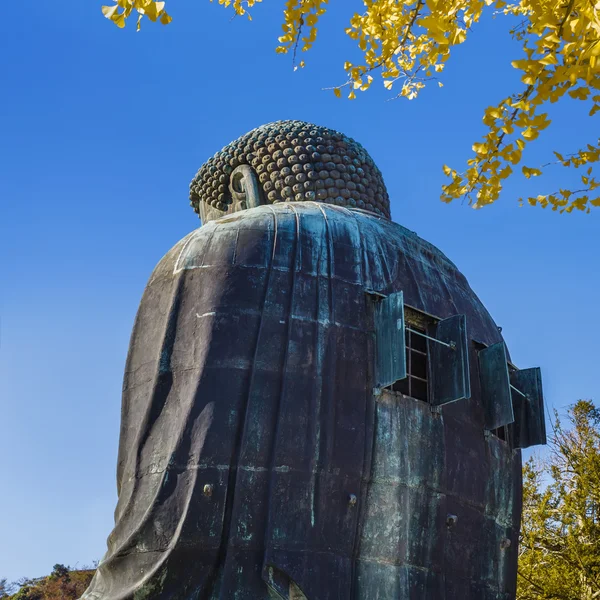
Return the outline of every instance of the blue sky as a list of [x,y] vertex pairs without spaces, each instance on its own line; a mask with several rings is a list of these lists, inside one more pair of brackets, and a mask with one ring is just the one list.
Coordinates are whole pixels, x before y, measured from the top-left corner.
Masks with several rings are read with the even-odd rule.
[[[358,0],[335,3],[321,26],[322,40],[306,58],[308,68],[294,72],[289,58],[274,54],[282,2],[266,2],[253,10],[254,22],[231,18],[224,9],[205,0],[171,2],[172,24],[167,27],[148,25],[137,35],[132,25],[122,32],[101,17],[99,0],[4,4],[0,35],[1,84],[0,105],[0,306],[1,328],[0,351],[0,577],[44,576],[56,562],[80,566],[102,557],[116,500],[115,477],[122,373],[133,320],[145,283],[154,265],[171,246],[199,224],[187,199],[189,182],[203,161],[228,142],[264,122],[289,118],[307,120],[341,130],[361,142],[379,165],[390,191],[394,219],[438,246],[458,265],[502,328],[514,360],[521,367],[542,366],[548,407],[562,408],[579,398],[599,398],[598,381],[600,214],[564,216],[518,205],[517,197],[528,192],[552,191],[570,181],[558,170],[543,181],[511,180],[498,204],[477,212],[458,202],[445,206],[439,200],[443,163],[461,168],[482,131],[482,109],[504,97],[519,80],[509,61],[520,57],[503,21],[485,20],[454,55],[440,88],[432,84],[417,101],[392,101],[378,88],[352,102],[339,100],[321,88],[343,82],[342,62],[356,54],[342,32],[350,11],[361,9]],[[533,167],[547,161],[553,148],[569,151],[594,140],[598,117],[589,120],[582,103],[570,102],[553,108],[554,128],[534,143],[527,164]]]

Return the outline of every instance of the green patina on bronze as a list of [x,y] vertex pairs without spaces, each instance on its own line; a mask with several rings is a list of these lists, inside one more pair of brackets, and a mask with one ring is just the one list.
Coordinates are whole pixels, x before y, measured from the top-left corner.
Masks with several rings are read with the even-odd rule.
[[[282,121],[257,128],[219,152],[203,166],[191,184],[191,202],[204,224],[171,248],[154,270],[142,299],[132,335],[125,374],[117,479],[119,498],[107,552],[83,600],[514,600],[521,501],[521,446],[543,441],[540,380],[536,369],[511,376],[510,383],[541,402],[516,404],[519,426],[497,416],[488,384],[480,351],[502,344],[501,364],[508,360],[498,327],[457,268],[439,249],[390,219],[389,200],[381,174],[362,146],[340,133],[300,121]],[[429,392],[422,400],[385,387],[408,373],[397,366],[418,351],[403,343],[407,328],[421,329],[430,344],[442,344],[427,351]],[[504,440],[485,429],[504,424],[511,434]],[[506,402],[512,401],[507,374],[503,370]]]
[[239,166],[248,165],[252,167],[259,181],[262,205],[289,201],[315,201],[368,210],[390,219],[390,205],[389,198],[381,173],[365,149],[356,141],[335,130],[300,121],[291,120],[269,123],[253,130],[227,145],[202,166],[190,186],[190,200],[192,206],[205,222],[231,212],[251,207],[244,204],[236,206],[235,191],[232,187],[231,176]]

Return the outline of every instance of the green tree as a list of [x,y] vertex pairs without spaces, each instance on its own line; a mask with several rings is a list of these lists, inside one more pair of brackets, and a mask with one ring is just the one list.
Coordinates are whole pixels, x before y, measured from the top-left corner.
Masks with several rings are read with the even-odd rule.
[[14,588],[14,587],[11,583],[10,584],[6,578],[2,578],[1,580],[0,578],[0,599],[3,599],[9,597],[12,592]]
[[[583,168],[578,189],[563,188],[527,198],[527,203],[563,212],[600,207],[599,182],[593,173],[600,160],[600,140],[595,136],[579,149],[560,149],[549,155],[547,164],[530,167],[523,164],[523,151],[551,125],[547,110],[550,104],[571,98],[583,102],[591,117],[600,110],[600,4],[595,0],[365,0],[356,3],[347,2],[348,22],[339,24],[360,52],[359,61],[344,61],[342,83],[331,88],[339,98],[344,90],[349,100],[368,90],[377,79],[393,95],[413,100],[429,81],[436,80],[439,86],[452,49],[465,41],[484,13],[503,15],[510,35],[521,44],[522,57],[510,64],[521,73],[521,83],[494,106],[489,107],[482,113],[486,131],[482,140],[472,145],[473,155],[461,172],[444,165],[443,170],[450,180],[443,188],[441,199],[446,202],[465,197],[477,208],[493,203],[499,198],[503,183],[518,166],[524,178],[539,177],[548,166]],[[269,5],[282,9],[282,33],[276,51],[283,54],[292,52],[295,66],[304,67],[304,61],[295,62],[297,53],[309,51],[316,41],[320,20],[327,10],[328,0],[282,0]],[[143,18],[168,24],[172,19],[163,0],[112,0],[112,4],[101,7],[105,17],[122,28],[136,14],[138,30]],[[260,0],[218,0],[219,4],[249,18],[251,9],[259,10]],[[484,85],[491,73],[478,73],[472,85]]]
[[94,570],[87,567],[77,570],[70,570],[67,566],[60,564],[55,564],[51,575],[34,579],[23,577],[13,584],[8,584],[6,579],[0,581],[0,600],[77,600],[88,587],[94,575]]
[[523,514],[519,555],[518,600],[591,600],[600,598],[600,411],[591,401],[581,400],[567,410],[568,427],[564,428],[556,412],[547,457],[543,460],[532,458],[524,466]]
[[69,579],[70,568],[62,564],[56,564],[53,566],[53,570],[50,576],[56,579],[60,579],[62,578],[68,581]]
[[13,600],[43,600],[43,596],[41,591],[34,586],[24,585],[19,590],[15,595],[10,597]]

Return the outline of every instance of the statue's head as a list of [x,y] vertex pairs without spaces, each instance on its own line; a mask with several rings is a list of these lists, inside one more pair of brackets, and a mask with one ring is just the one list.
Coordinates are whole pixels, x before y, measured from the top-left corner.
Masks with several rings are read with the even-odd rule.
[[367,152],[359,143],[334,130],[301,121],[278,121],[258,127],[229,144],[207,161],[200,169],[190,185],[190,203],[204,222],[241,210],[262,204],[309,201],[330,203],[351,208],[360,208],[390,219],[389,198],[381,173]]

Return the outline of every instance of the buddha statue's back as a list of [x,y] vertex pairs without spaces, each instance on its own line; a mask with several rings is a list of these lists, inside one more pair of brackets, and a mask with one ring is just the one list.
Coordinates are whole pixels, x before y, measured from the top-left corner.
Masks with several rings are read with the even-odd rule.
[[[433,383],[423,400],[378,385],[376,303],[401,293],[406,309],[438,323],[461,314],[464,338],[488,347],[503,341],[497,327],[455,266],[436,248],[389,219],[389,202],[378,171],[368,156],[343,154],[355,143],[334,131],[341,155],[319,151],[315,126],[296,122],[270,125],[256,148],[249,133],[230,153],[232,163],[209,164],[192,183],[192,202],[207,222],[180,242],[159,262],[144,292],[132,335],[125,374],[118,466],[118,503],[108,549],[83,600],[153,600],[306,598],[310,600],[449,599],[514,598],[520,504],[520,452],[498,438],[484,434],[484,413],[477,378],[462,387],[454,403],[435,408]],[[298,129],[306,132],[302,148],[315,145],[314,154],[355,168],[334,172],[340,176],[333,204],[286,196],[288,191],[270,199],[268,182],[283,181],[277,189],[292,188],[278,169],[315,163],[314,158],[279,163],[274,146]],[[477,369],[475,349],[466,345],[462,374]],[[350,176],[360,170],[375,191],[361,192]],[[220,179],[248,164],[237,183]],[[257,154],[261,163],[248,162],[236,148]],[[272,130],[278,126],[284,133],[278,142]],[[209,193],[210,209],[200,204]],[[294,175],[320,171],[305,168]]]

